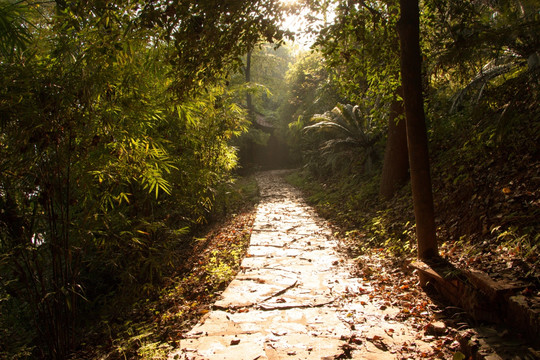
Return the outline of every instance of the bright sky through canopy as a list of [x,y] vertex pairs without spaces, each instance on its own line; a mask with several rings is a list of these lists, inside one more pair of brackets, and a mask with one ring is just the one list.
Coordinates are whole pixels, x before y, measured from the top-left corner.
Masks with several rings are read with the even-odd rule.
[[[325,14],[314,13],[304,7],[299,14],[293,14],[286,16],[284,21],[282,24],[283,28],[294,33],[295,39],[294,43],[304,48],[309,48],[314,42],[316,38],[316,33],[307,31],[309,28],[316,29],[325,23],[333,22],[335,16],[335,12],[333,8],[327,10]],[[287,6],[290,6],[298,3],[298,0],[280,0],[280,2]],[[307,15],[311,15],[311,18],[318,18],[315,21],[311,20],[311,22],[307,20]]]
[[299,2],[297,1],[299,0],[280,0],[280,4],[281,3],[287,6],[293,5]]

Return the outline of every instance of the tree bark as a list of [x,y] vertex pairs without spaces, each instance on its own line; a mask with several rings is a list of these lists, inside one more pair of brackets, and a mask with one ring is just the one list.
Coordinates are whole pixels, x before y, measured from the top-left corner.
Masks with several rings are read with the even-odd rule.
[[[386,200],[391,199],[397,190],[406,183],[409,177],[409,166],[407,142],[406,128],[405,119],[398,119],[404,114],[403,102],[396,98],[391,104],[390,108],[388,128],[388,136],[386,146],[379,193],[382,199]],[[398,88],[397,93],[402,96],[402,90]]]
[[400,40],[402,84],[404,95],[407,134],[413,201],[418,242],[418,259],[430,259],[438,256],[436,232],[434,217],[434,209],[429,160],[427,134],[423,104],[421,68],[421,59],[419,39],[419,9],[418,0],[400,0],[401,15],[398,24],[398,31]]

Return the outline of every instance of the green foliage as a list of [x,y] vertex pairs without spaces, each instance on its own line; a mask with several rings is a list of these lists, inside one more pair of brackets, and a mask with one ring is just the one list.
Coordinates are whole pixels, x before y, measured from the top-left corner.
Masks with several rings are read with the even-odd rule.
[[483,2],[458,1],[448,2],[434,0],[426,2],[423,23],[425,34],[425,50],[430,56],[426,64],[426,70],[432,82],[434,92],[451,92],[453,97],[449,108],[451,112],[462,111],[465,107],[478,105],[481,98],[490,87],[496,87],[513,78],[522,76],[523,72],[531,72],[533,77],[537,69],[540,38],[540,21],[533,1]]
[[[235,143],[239,150],[241,171],[245,173],[261,167],[274,166],[280,162],[283,167],[285,148],[279,146],[283,141],[283,134],[280,130],[276,117],[279,106],[285,100],[286,90],[285,75],[292,57],[291,50],[288,46],[281,46],[277,48],[268,44],[260,44],[251,51],[245,60],[246,64],[242,69],[231,77],[231,86],[245,90],[238,93],[244,97],[236,99],[240,103],[245,103],[251,122],[248,132],[242,135]],[[250,61],[248,69],[248,57]]]
[[[380,155],[379,142],[387,127],[390,104],[396,99],[400,83],[399,72],[399,51],[397,33],[395,29],[399,13],[398,5],[394,2],[362,2],[355,4],[343,1],[334,1],[336,17],[334,22],[323,26],[314,45],[322,69],[319,73],[319,94],[323,94],[324,89],[333,89],[335,100],[320,111],[314,112],[305,111],[295,116],[288,124],[292,139],[299,138],[298,129],[305,127],[309,129],[334,129],[334,137],[329,134],[318,139],[308,136],[300,142],[306,155],[304,161],[310,168],[321,175],[341,169],[346,173],[350,171],[364,171],[371,172]],[[347,103],[358,104],[348,125],[336,132],[337,127],[329,124],[336,121],[324,121],[312,126],[306,121],[318,113],[331,114],[330,109],[335,107],[337,103]],[[313,100],[309,92],[305,94],[298,93],[306,104],[304,108],[316,106],[321,98],[330,99],[316,94]],[[324,157],[317,161],[317,154],[322,152]],[[357,151],[350,152],[355,146]],[[337,107],[333,112],[340,112]],[[347,145],[352,145],[346,152]]]
[[294,157],[293,161],[299,163],[305,155],[305,149],[314,149],[311,139],[307,138],[303,130],[313,115],[327,111],[333,108],[340,100],[333,86],[328,80],[328,74],[322,63],[322,59],[321,54],[317,52],[300,55],[298,60],[291,67],[287,74],[286,80],[288,85],[287,99],[282,105],[279,111],[279,121],[280,127],[286,135],[287,142]]
[[378,101],[382,98],[391,99],[400,83],[399,74],[399,49],[396,28],[399,11],[397,2],[393,1],[377,2],[362,2],[352,5],[345,1],[336,1],[336,21],[321,30],[316,43],[322,54],[329,72],[330,78],[339,90],[341,95],[352,103],[359,103]]
[[[435,190],[442,239],[450,233],[472,243],[481,238],[489,238],[486,234],[492,224],[497,223],[489,209],[496,204],[498,211],[507,210],[501,218],[509,232],[497,240],[491,235],[489,243],[506,240],[512,249],[533,249],[537,240],[531,236],[531,228],[537,229],[536,212],[528,202],[521,202],[521,209],[512,201],[512,197],[536,196],[531,187],[537,153],[538,129],[538,83],[537,79],[538,19],[535,6],[529,1],[517,2],[426,1],[423,5],[421,22],[424,81],[428,128],[434,168]],[[309,124],[307,118],[296,115],[289,123],[290,132],[305,149],[310,149],[313,157],[306,156],[303,162],[313,173],[326,176],[300,181],[321,213],[337,221],[350,231],[347,236],[358,250],[381,246],[397,254],[411,252],[413,240],[410,208],[405,205],[406,196],[399,196],[390,203],[377,203],[375,187],[377,168],[372,179],[363,178],[359,167],[347,172],[347,163],[339,163],[333,155],[326,164],[317,155],[351,142],[351,129],[336,122],[336,116],[329,112],[315,125]],[[372,122],[383,130],[390,101],[395,98],[399,83],[396,25],[399,13],[395,2],[363,2],[355,4],[336,1],[336,21],[323,27],[316,44],[319,58],[326,64],[324,80],[334,86],[345,102],[358,104],[367,109]],[[505,205],[498,204],[502,188],[512,190]],[[305,109],[316,104],[308,94],[302,98]],[[329,177],[324,167],[332,163],[337,175]],[[464,213],[470,214],[467,221],[458,217]],[[304,135],[300,132],[305,126],[309,129]],[[466,208],[462,205],[470,201],[471,205]]]
[[[165,285],[155,289],[149,294],[136,296],[137,302],[129,305],[129,309],[112,307],[107,310],[113,314],[106,317],[111,321],[102,321],[99,325],[110,343],[97,339],[95,343],[85,343],[82,353],[76,353],[76,358],[93,358],[104,357],[118,359],[126,358],[159,359],[165,358],[175,344],[176,339],[173,334],[189,330],[201,316],[208,312],[211,304],[240,268],[240,263],[249,243],[250,233],[254,218],[252,213],[254,204],[258,201],[258,189],[255,179],[251,177],[239,179],[218,190],[217,198],[229,201],[229,213],[225,219],[221,218],[220,226],[193,239],[189,248],[183,250],[184,260],[177,265]],[[90,355],[83,356],[87,351]]]
[[491,59],[501,56],[512,55],[517,58],[526,59],[538,51],[539,40],[538,29],[540,25],[535,1],[482,2],[459,1],[449,2],[434,0],[426,2],[425,13],[425,23],[428,42],[437,58],[438,65],[444,65],[459,66],[459,62],[466,66],[483,65]]
[[286,100],[286,87],[285,76],[288,70],[290,64],[293,60],[290,47],[285,45],[278,48],[277,49],[269,44],[264,45],[262,44],[253,50],[251,58],[251,80],[252,84],[257,84],[264,87],[267,91],[259,91],[254,98],[254,107],[257,111],[266,115],[274,116],[281,103]]
[[217,220],[231,214],[235,215],[237,213],[241,211],[245,208],[249,208],[253,204],[259,202],[259,192],[257,183],[255,179],[251,177],[242,177],[238,179],[232,179],[226,182],[222,182],[219,186],[216,187],[215,206],[212,215],[212,219]]
[[[219,65],[212,56],[197,61],[196,68],[173,61],[179,45],[187,50],[189,29],[173,26],[178,31],[186,31],[171,44],[163,41],[170,17],[164,23],[149,15],[153,6],[142,7],[138,1],[120,1],[113,4],[75,1],[39,4],[40,16],[30,11],[34,5],[2,1],[0,14],[2,43],[0,58],[0,292],[0,313],[16,308],[20,320],[1,316],[2,338],[0,347],[8,358],[31,352],[34,357],[65,358],[79,340],[86,324],[91,323],[97,310],[111,305],[120,294],[127,298],[152,291],[183,258],[181,251],[190,245],[189,232],[204,223],[212,216],[217,198],[225,198],[217,189],[230,180],[230,174],[236,164],[236,151],[230,142],[248,128],[245,113],[234,101],[239,95],[220,77],[228,70],[241,50],[256,42],[261,31],[273,28],[268,24],[246,25],[252,13],[242,7],[234,11],[242,18],[223,18],[234,3],[213,11],[222,23],[214,30],[223,34],[214,42],[235,41],[235,49],[222,48]],[[228,39],[225,33],[229,20],[248,37]],[[210,11],[207,5],[199,2],[196,7],[182,10],[182,16],[190,17],[189,11]],[[180,75],[196,82],[188,82],[175,77]],[[34,26],[30,32],[26,13]],[[193,91],[201,83],[206,88]],[[16,52],[19,59],[11,61]]]
[[31,36],[29,28],[31,24],[28,22],[29,8],[23,1],[4,0],[0,2],[0,55],[7,59],[13,58],[15,54],[20,53],[25,50],[26,46],[31,41]]
[[[540,247],[540,235],[536,233],[535,235],[533,229],[525,229],[530,231],[524,231],[516,226],[510,226],[504,231],[501,226],[496,226],[491,229],[491,234],[495,234],[500,247],[505,248],[513,254],[527,259],[536,256]],[[530,275],[534,275],[534,271],[531,271]]]
[[[209,1],[201,1],[189,6],[182,4],[169,4],[165,13],[172,18],[166,37],[174,40],[175,51],[172,58],[176,73],[174,87],[176,91],[183,92],[187,89],[203,85],[209,80],[219,79],[229,70],[234,70],[240,67],[240,58],[262,38],[268,42],[281,42],[283,35],[277,25],[282,14],[279,2],[271,0],[248,1],[241,4],[233,0],[217,2]],[[145,19],[157,24],[161,21],[159,8],[161,4],[156,4],[150,7]],[[174,26],[179,23],[188,25],[180,27]]]

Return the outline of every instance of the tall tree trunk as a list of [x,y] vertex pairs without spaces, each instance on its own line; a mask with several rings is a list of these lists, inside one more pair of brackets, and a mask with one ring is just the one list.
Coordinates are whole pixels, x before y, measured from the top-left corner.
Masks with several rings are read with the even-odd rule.
[[418,242],[418,259],[428,259],[438,256],[436,232],[434,217],[434,210],[430,171],[426,125],[423,105],[421,67],[421,58],[419,40],[419,9],[418,0],[400,0],[401,15],[398,24],[398,30],[401,47],[401,62],[402,84],[404,95],[404,99],[408,145],[413,201]]
[[[404,119],[399,119],[404,114],[403,102],[396,98],[392,103],[390,107],[388,130],[388,136],[386,146],[383,166],[380,187],[380,196],[384,199],[390,199],[401,186],[405,184],[409,177],[409,165],[407,144],[406,125]],[[397,90],[398,95],[402,95],[401,88]]]

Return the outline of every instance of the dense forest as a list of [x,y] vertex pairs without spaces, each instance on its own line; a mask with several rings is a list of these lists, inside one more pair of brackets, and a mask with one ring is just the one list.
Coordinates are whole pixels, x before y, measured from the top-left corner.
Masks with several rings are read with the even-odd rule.
[[[297,168],[288,180],[302,188],[321,214],[331,220],[353,255],[377,250],[393,257],[431,259],[442,255],[459,265],[476,267],[493,275],[526,282],[526,295],[540,296],[539,218],[540,152],[540,6],[536,0],[323,0],[289,1],[267,0],[204,0],[200,1],[124,0],[98,1],[76,0],[35,1],[0,0],[0,358],[37,358],[123,358],[160,358],[174,338],[174,326],[188,326],[197,312],[194,305],[202,296],[210,298],[230,280],[250,234],[238,230],[239,245],[225,245],[193,264],[193,256],[203,252],[199,235],[221,220],[235,215],[241,228],[241,214],[256,201],[257,191],[251,173],[270,168]],[[168,317],[152,304],[157,299],[184,306],[184,311]],[[212,269],[203,276],[192,269],[203,264]],[[290,18],[303,25],[301,30],[285,26]],[[153,318],[149,326],[141,318]]]

